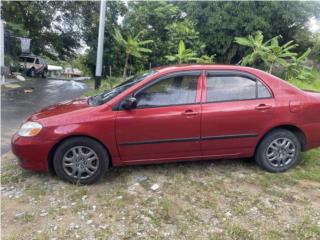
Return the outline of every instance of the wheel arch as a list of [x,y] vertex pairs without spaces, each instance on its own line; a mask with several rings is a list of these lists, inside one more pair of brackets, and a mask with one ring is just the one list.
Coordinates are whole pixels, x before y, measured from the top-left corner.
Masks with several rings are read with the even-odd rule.
[[272,128],[265,132],[263,136],[259,139],[258,143],[255,148],[255,154],[260,144],[267,135],[271,132],[278,129],[283,129],[287,130],[291,132],[297,136],[301,144],[301,150],[304,151],[307,139],[306,140],[306,136],[302,129],[292,124],[282,124],[284,125],[279,125]]
[[107,167],[111,167],[112,165],[112,158],[110,152],[108,148],[103,142],[96,138],[91,136],[78,134],[80,135],[73,135],[67,136],[59,140],[51,149],[48,155],[48,168],[49,172],[54,173],[55,173],[53,165],[53,160],[54,154],[57,148],[64,142],[70,139],[78,137],[82,137],[89,138],[101,144],[105,149],[108,155],[110,161],[109,162],[109,166]]

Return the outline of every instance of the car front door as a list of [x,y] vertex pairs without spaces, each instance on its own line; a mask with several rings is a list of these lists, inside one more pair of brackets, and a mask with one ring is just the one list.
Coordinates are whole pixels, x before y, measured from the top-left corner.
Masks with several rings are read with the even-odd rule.
[[204,83],[204,91],[203,95],[201,131],[202,144],[201,147],[203,156],[230,157],[248,157],[252,155],[260,135],[269,122],[272,120],[275,103],[271,92],[265,84],[254,76],[243,72],[231,71],[207,71]]
[[138,162],[159,161],[173,159],[190,159],[201,156],[200,145],[200,126],[201,112],[200,99],[201,89],[199,80],[201,75],[201,71],[187,71],[167,75],[158,79],[153,81],[140,89],[133,94],[137,101],[137,105],[135,109],[125,110],[120,108],[116,114],[116,138],[121,159],[124,163],[129,162]]

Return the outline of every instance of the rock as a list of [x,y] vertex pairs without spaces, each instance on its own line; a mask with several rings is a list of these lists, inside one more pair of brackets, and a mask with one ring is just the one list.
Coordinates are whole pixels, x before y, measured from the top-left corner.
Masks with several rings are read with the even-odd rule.
[[149,178],[145,176],[135,176],[134,179],[136,182],[142,182],[147,180]]
[[25,215],[25,212],[20,212],[16,214],[15,213],[15,218],[19,218]]
[[257,207],[254,207],[250,209],[249,212],[255,215],[259,212],[258,211]]
[[99,228],[104,229],[104,230],[107,229],[108,226],[105,224],[104,225],[100,225]]
[[69,208],[65,205],[64,205],[60,208],[65,209]]
[[48,215],[48,212],[47,212],[43,210],[42,210],[40,214],[40,217],[43,217]]
[[17,75],[16,78],[20,81],[25,81],[26,80],[23,76],[19,75]]
[[154,191],[158,190],[160,187],[158,184],[153,184],[150,189]]
[[85,201],[88,197],[89,196],[86,195],[82,196],[82,201]]
[[228,216],[228,218],[232,216],[231,212],[226,212],[225,214],[227,218]]
[[88,225],[92,224],[93,220],[91,220],[91,219],[87,221],[86,224]]

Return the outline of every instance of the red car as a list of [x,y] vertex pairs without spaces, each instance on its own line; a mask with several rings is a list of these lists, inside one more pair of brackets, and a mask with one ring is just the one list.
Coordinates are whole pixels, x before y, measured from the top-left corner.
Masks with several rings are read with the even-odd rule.
[[53,170],[58,176],[68,181],[86,184],[93,183],[103,175],[109,167],[114,166],[195,160],[255,157],[256,162],[264,169],[271,172],[283,172],[297,164],[300,152],[320,146],[320,93],[307,92],[299,89],[276,77],[256,69],[237,66],[211,65],[183,65],[157,68],[140,75],[132,77],[111,90],[87,99],[69,101],[45,108],[31,116],[12,139],[12,150],[20,160],[20,164],[23,168],[41,171]]

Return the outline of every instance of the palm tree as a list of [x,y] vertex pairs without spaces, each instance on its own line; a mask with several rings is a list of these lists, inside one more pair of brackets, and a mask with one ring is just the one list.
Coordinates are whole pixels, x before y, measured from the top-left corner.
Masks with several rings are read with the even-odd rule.
[[123,71],[123,79],[126,79],[127,75],[128,63],[129,57],[132,56],[139,58],[141,58],[142,57],[144,53],[149,53],[153,52],[149,49],[142,46],[153,42],[153,40],[140,40],[140,37],[143,32],[142,31],[138,33],[134,38],[130,34],[126,40],[125,40],[119,30],[115,30],[114,38],[120,46],[124,47],[126,56],[125,57],[125,63]]
[[192,61],[196,61],[199,59],[195,56],[197,55],[193,50],[185,48],[185,43],[181,40],[180,40],[178,48],[178,52],[177,54],[171,55],[166,56],[167,59],[172,62],[177,62],[180,64],[184,63],[188,63]]

